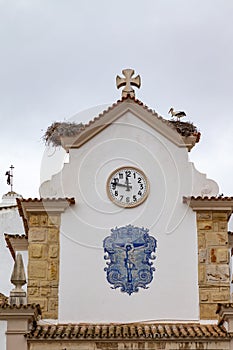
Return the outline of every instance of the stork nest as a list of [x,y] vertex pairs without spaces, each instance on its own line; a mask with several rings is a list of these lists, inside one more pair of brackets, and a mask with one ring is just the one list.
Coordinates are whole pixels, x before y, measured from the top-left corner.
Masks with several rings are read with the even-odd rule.
[[51,144],[56,147],[61,145],[61,137],[66,136],[68,137],[77,135],[83,127],[83,123],[78,124],[74,122],[54,122],[53,124],[48,127],[44,135],[43,134],[43,139],[46,145],[50,145]]
[[[44,135],[43,134],[43,139],[46,145],[51,145],[55,147],[61,146],[61,137],[67,136],[66,137],[78,135],[77,134],[83,129],[84,125],[83,123],[67,122],[53,122],[47,129]],[[190,122],[185,122],[170,120],[169,122],[177,131],[177,132],[183,136],[187,137],[191,135],[200,135],[200,134],[195,126]]]
[[177,131],[177,132],[183,136],[187,137],[191,135],[198,135],[200,134],[197,129],[197,127],[192,124],[194,123],[188,122],[183,122],[179,121],[169,120],[169,123],[173,125]]

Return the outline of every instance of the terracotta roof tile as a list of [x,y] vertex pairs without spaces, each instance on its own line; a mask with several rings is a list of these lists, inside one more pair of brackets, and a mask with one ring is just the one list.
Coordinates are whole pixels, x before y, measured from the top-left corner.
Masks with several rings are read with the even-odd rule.
[[210,201],[233,201],[233,197],[225,196],[227,197],[217,196],[218,197],[212,196],[213,197],[203,196],[205,197],[200,196],[194,197],[196,196],[191,196],[190,198],[191,200],[195,200],[200,201],[198,200],[207,201],[205,200]]
[[0,305],[0,320],[3,320],[7,318],[5,317],[11,317],[11,315],[16,315],[16,313],[20,317],[24,315],[30,315],[32,321],[37,322],[41,315],[41,309],[39,304],[34,304],[36,303],[23,305],[24,304],[18,305],[9,305],[7,301],[1,304]]
[[216,314],[218,314],[218,325],[221,326],[223,325],[226,319],[226,316],[230,314],[228,313],[232,314],[233,307],[233,303],[218,303],[217,306]]
[[198,132],[196,127],[192,123],[188,122],[177,122],[172,120],[168,120],[158,115],[158,113],[151,109],[146,105],[139,100],[134,97],[128,95],[115,103],[102,112],[87,123],[80,127],[74,135],[60,135],[60,143],[67,152],[71,148],[75,148],[79,147],[84,143],[101,131],[106,127],[111,124],[114,119],[112,115],[112,111],[116,110],[117,108],[121,108],[121,104],[126,103],[139,106],[151,115],[152,119],[157,119],[162,123],[166,125],[180,135],[182,142],[188,148],[189,152],[195,144],[195,143],[199,142],[200,136],[200,132]]
[[227,212],[228,216],[229,219],[233,211],[233,197],[214,196],[210,197],[206,196],[204,197],[200,196],[194,197],[196,196],[186,197],[184,195],[183,199],[183,203],[184,203],[191,207],[194,211],[198,211],[203,210],[201,211],[212,210],[223,210]]
[[8,205],[0,207],[0,211],[3,210],[12,209],[13,208],[17,208],[17,205],[11,205],[7,206]]
[[98,120],[99,120],[106,114],[120,104],[127,100],[131,100],[133,101],[144,108],[146,110],[160,119],[166,123],[169,123],[169,121],[158,115],[158,113],[151,109],[146,105],[142,102],[134,97],[132,97],[129,95],[125,97],[124,97],[116,102],[114,103],[105,110],[101,112],[98,116],[95,117],[87,123],[81,128],[80,129],[79,133],[83,132],[83,131]]
[[8,297],[1,293],[0,294],[0,306],[4,304],[8,303]]
[[7,303],[3,303],[5,304],[1,304],[0,307],[2,309],[12,309],[10,310],[17,309],[34,309],[38,311],[38,314],[42,314],[41,313],[40,305],[38,304],[32,303],[34,304],[28,304],[24,305],[24,304],[17,305],[15,304],[11,305]]
[[20,239],[18,240],[26,238],[26,235],[24,234],[12,234],[4,233],[5,239],[11,239],[9,238]]
[[233,307],[233,303],[218,303],[217,306],[216,314],[218,314],[222,308],[229,309],[231,308],[232,309]]
[[28,224],[27,215],[25,215],[24,209],[29,207],[32,206],[37,206],[43,208],[47,211],[53,207],[53,202],[54,204],[54,208],[56,204],[58,205],[63,203],[63,204],[67,203],[71,205],[75,204],[75,198],[73,197],[70,198],[66,197],[64,198],[27,198],[29,199],[22,198],[18,198],[16,199],[19,213],[23,220],[25,230],[26,234],[27,235],[29,228]]
[[[106,114],[120,104],[127,100],[130,100],[134,102],[153,115],[173,129],[177,130],[177,128],[174,121],[168,120],[159,115],[156,111],[151,108],[148,107],[148,106],[138,99],[129,95],[123,98],[114,103],[105,110],[91,120],[81,128],[80,127],[79,133],[83,132],[83,131],[98,120],[99,120]],[[199,132],[199,136],[200,138],[200,134]],[[198,139],[197,143],[199,141]]]
[[76,339],[117,339],[121,338],[128,339],[136,338],[143,339],[147,338],[150,339],[160,339],[169,338],[173,339],[182,338],[225,338],[229,336],[223,326],[213,325],[189,324],[69,324],[47,325],[38,325],[26,335],[30,339]]
[[66,201],[71,204],[75,204],[75,198],[73,197],[70,198],[66,197],[64,198],[29,198],[27,199],[23,198],[21,199],[17,198],[17,203],[22,202],[51,202]]
[[148,107],[148,106],[138,99],[129,95],[124,97],[123,97],[119,100],[118,100],[106,109],[100,113],[99,114],[99,115],[95,117],[87,123],[83,125],[83,127],[79,129],[78,133],[82,133],[83,131],[94,123],[99,120],[106,114],[125,101],[130,100],[134,102],[153,115],[172,128],[177,129],[174,125],[174,121],[168,120],[159,115],[156,111],[151,108]]
[[10,234],[4,233],[6,244],[8,249],[9,249],[12,256],[15,261],[15,252],[13,247],[11,243],[11,239],[18,240],[20,241],[21,240],[27,239],[27,236],[24,234]]

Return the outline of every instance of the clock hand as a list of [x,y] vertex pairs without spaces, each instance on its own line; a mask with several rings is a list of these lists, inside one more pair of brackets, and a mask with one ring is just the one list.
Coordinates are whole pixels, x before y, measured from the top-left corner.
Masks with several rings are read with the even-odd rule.
[[116,181],[110,183],[115,186],[116,188],[116,186],[123,187],[127,187],[126,191],[127,190],[129,190],[133,187],[128,185],[130,184],[122,184]]
[[125,184],[126,182],[126,187],[127,187],[126,191],[130,191],[130,187],[131,188],[133,187],[128,185],[130,185],[128,177],[126,175],[126,180]]
[[[121,187],[126,187],[130,189],[133,187],[126,184],[117,183],[115,184],[114,182],[115,185]],[[112,184],[113,184],[113,183],[112,183]]]

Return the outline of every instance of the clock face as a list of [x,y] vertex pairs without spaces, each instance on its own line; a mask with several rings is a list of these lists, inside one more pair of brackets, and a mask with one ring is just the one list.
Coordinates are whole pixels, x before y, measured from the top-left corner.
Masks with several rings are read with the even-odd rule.
[[123,207],[127,207],[129,208],[134,207],[140,204],[147,198],[149,190],[149,183],[147,179],[145,174],[140,170],[136,168],[132,167],[121,167],[112,172],[109,177],[107,183],[107,192],[109,197],[113,202],[119,206]]

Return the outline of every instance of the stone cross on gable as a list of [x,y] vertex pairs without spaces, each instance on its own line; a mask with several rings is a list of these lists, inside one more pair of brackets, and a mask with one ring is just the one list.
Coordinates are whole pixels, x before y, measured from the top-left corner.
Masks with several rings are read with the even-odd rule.
[[125,77],[126,78],[122,78],[117,75],[116,80],[116,84],[118,89],[123,86],[125,86],[123,90],[122,91],[122,97],[127,97],[129,94],[130,96],[131,97],[135,97],[135,93],[132,87],[133,86],[140,88],[141,84],[141,79],[139,75],[138,75],[135,77],[133,77],[134,73],[134,70],[132,69],[125,69],[121,71],[123,72],[122,73]]

